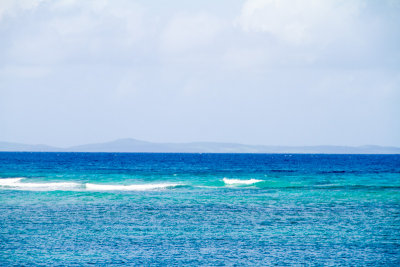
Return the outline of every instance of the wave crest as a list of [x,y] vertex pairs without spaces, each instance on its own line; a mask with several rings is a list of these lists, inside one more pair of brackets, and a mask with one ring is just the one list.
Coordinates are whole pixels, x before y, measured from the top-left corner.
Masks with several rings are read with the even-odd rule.
[[124,185],[120,185],[100,184],[96,184],[86,183],[84,187],[88,190],[97,191],[142,191],[149,190],[164,189],[179,186],[183,185],[181,184],[171,184],[167,183],[155,184],[146,184]]
[[6,178],[0,179],[0,186],[6,186],[15,184],[19,182],[24,178],[20,177],[17,177],[19,178]]
[[68,182],[61,182],[39,183],[28,183],[20,182],[25,178],[7,178],[3,179],[0,179],[0,187],[9,189],[26,190],[39,190],[46,191],[61,190],[65,190],[76,189],[80,187],[80,183]]
[[237,179],[233,179],[223,178],[223,182],[228,185],[249,185],[261,182],[265,181],[264,180],[252,179],[245,180]]
[[70,182],[56,182],[42,183],[20,182],[25,178],[20,177],[18,178],[0,178],[0,189],[26,190],[43,191],[49,191],[62,190],[66,191],[71,190],[76,191],[74,190],[104,191],[140,191],[151,190],[164,189],[171,188],[179,186],[184,186],[183,184],[171,183],[145,184],[122,185],[110,184],[101,184],[85,183],[85,184]]

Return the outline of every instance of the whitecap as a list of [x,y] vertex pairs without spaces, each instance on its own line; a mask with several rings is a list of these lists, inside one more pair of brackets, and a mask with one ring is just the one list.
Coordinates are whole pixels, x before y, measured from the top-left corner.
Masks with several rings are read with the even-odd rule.
[[17,177],[19,178],[4,178],[0,179],[0,186],[5,186],[12,185],[19,182],[24,178],[20,177]]
[[178,186],[182,186],[182,184],[172,184],[168,183],[152,184],[144,184],[124,185],[120,185],[102,184],[98,184],[86,183],[85,186],[87,190],[96,191],[142,191],[149,190],[164,189]]
[[245,180],[237,179],[233,179],[223,178],[224,183],[228,185],[249,185],[254,184],[259,182],[263,182],[265,180],[251,179]]
[[40,182],[36,183],[28,182],[21,182],[26,179],[23,177],[19,177],[17,178],[0,178],[0,189],[24,190],[37,191],[53,191],[57,190],[70,191],[80,190],[97,191],[138,191],[151,190],[164,189],[178,186],[182,186],[184,184],[172,183],[165,183],[143,184],[120,185],[116,184],[98,184],[88,183],[84,184],[72,182],[50,182],[46,183]]
[[78,189],[81,185],[82,184],[70,182],[61,182],[39,183],[30,183],[20,182],[25,178],[7,178],[5,179],[0,179],[0,187],[8,189],[27,190],[52,191],[55,190],[65,190]]

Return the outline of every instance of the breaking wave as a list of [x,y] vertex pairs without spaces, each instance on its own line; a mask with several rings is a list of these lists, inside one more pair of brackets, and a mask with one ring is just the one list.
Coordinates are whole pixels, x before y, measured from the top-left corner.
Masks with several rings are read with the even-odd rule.
[[82,185],[81,184],[72,182],[61,182],[39,183],[25,183],[20,181],[24,179],[25,178],[7,178],[3,179],[0,179],[0,188],[12,189],[23,190],[33,190],[44,191],[63,190],[80,189],[78,188]]
[[233,179],[223,178],[223,182],[228,185],[249,185],[261,182],[265,181],[264,180],[252,179],[245,180],[237,179]]
[[0,186],[5,186],[14,184],[20,182],[23,178],[21,177],[19,178],[6,178],[0,179]]
[[95,191],[138,191],[153,190],[170,188],[180,186],[182,186],[182,184],[170,184],[166,183],[154,184],[144,184],[126,185],[122,185],[100,184],[96,184],[86,183],[84,187],[88,190]]
[[332,183],[322,184],[284,183],[255,179],[236,179],[222,178],[223,186],[220,180],[211,184],[200,184],[194,185],[182,182],[174,183],[175,182],[165,183],[159,182],[143,184],[130,184],[126,185],[120,184],[105,184],[70,182],[63,181],[57,182],[31,182],[36,180],[22,177],[16,178],[0,178],[0,190],[42,191],[88,191],[92,192],[101,191],[150,191],[167,190],[179,188],[193,189],[244,188],[261,189],[302,190],[396,190],[400,190],[400,184],[390,185],[366,185],[350,184]]
[[185,186],[182,184],[170,183],[148,184],[119,185],[113,184],[97,184],[89,183],[81,184],[83,183],[65,182],[34,183],[28,182],[22,182],[23,176],[18,178],[4,178],[0,179],[0,189],[26,190],[39,191],[54,191],[58,190],[65,191],[80,191],[84,190],[93,191],[137,191],[154,190],[171,188],[179,186]]

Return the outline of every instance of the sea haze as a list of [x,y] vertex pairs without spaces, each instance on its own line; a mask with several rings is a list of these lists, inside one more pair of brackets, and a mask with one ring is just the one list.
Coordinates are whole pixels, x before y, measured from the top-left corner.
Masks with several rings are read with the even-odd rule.
[[291,153],[314,154],[400,154],[400,148],[396,147],[378,146],[370,145],[353,147],[355,146],[276,146],[250,145],[231,143],[207,142],[175,143],[157,143],[144,141],[130,138],[120,139],[110,142],[98,143],[75,146],[64,148],[45,145],[34,145],[6,142],[0,142],[0,151],[53,152],[117,152],[134,153],[138,152],[171,153]]

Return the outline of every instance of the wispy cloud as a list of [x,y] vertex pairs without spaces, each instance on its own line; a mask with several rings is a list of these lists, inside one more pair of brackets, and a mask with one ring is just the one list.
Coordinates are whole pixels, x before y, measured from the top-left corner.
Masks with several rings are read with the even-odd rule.
[[262,144],[334,144],[355,145],[368,143],[398,145],[400,126],[398,121],[400,94],[399,65],[400,59],[400,7],[396,1],[286,0],[257,0],[203,1],[189,4],[177,1],[162,1],[156,2],[120,0],[84,1],[70,0],[50,1],[6,0],[0,2],[0,121],[4,130],[0,131],[0,139],[24,142],[45,142],[61,145],[99,141],[129,136],[154,141],[189,141],[196,140],[227,141]]

